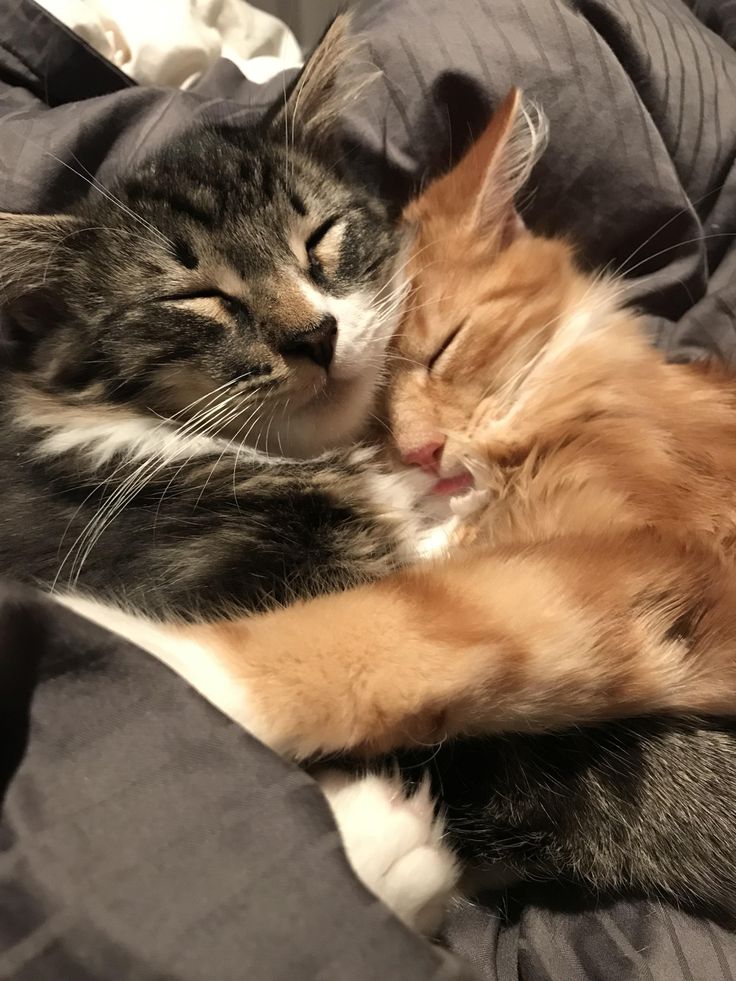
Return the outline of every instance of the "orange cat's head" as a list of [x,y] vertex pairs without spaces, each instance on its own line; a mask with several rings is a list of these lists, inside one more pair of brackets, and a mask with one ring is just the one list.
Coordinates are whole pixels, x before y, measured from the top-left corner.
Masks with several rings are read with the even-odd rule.
[[491,403],[500,415],[524,372],[574,312],[592,284],[576,269],[571,250],[564,242],[537,237],[524,227],[513,204],[544,143],[544,124],[524,107],[519,91],[512,91],[460,163],[448,174],[433,182],[405,211],[405,221],[415,228],[415,238],[408,267],[411,290],[405,315],[394,342],[395,361],[388,397],[389,420],[396,445],[404,462],[424,467],[447,479],[444,490],[452,490],[456,461],[448,465],[447,440],[468,441],[475,418]]

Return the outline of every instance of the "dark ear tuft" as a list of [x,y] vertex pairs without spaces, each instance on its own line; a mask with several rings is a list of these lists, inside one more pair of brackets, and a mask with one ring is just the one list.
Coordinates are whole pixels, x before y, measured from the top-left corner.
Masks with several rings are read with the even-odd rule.
[[328,135],[341,111],[356,96],[356,87],[353,83],[349,87],[337,85],[339,73],[355,54],[360,45],[350,33],[352,14],[345,12],[335,18],[308,59],[300,73],[285,93],[283,101],[275,104],[264,121],[286,137],[288,143],[300,140],[306,142],[320,142]]
[[477,139],[451,171],[431,183],[409,207],[408,213],[443,215],[456,221],[467,221],[480,232],[497,236],[502,244],[506,244],[523,228],[514,207],[515,197],[525,184],[546,143],[547,128],[544,114],[532,105],[525,103],[519,90],[513,89],[503,101]]

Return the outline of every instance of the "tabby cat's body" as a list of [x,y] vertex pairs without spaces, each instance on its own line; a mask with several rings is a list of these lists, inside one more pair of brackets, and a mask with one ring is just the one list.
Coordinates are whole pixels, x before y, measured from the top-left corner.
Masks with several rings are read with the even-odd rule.
[[472,870],[480,870],[479,883],[493,888],[511,886],[510,895],[527,896],[521,880],[531,880],[533,901],[590,908],[622,896],[669,902],[701,915],[710,915],[732,927],[736,924],[736,850],[732,804],[736,798],[736,724],[731,720],[637,718],[542,735],[498,737],[447,744],[431,755],[424,749],[404,758],[407,778],[413,781],[425,766],[432,774],[433,790],[445,804],[445,840]]
[[[13,418],[20,399],[12,393],[11,378],[0,375],[5,422],[0,450],[0,493],[3,503],[0,561],[5,575],[62,592],[81,591],[161,617],[200,619],[235,610],[261,609],[386,574],[407,556],[407,513],[400,505],[409,501],[410,488],[388,473],[370,452],[331,453],[315,461],[276,460],[212,437],[186,439],[159,423],[120,422],[119,408],[103,424],[122,452],[108,454],[83,440],[98,413],[92,410],[70,428],[31,428]],[[121,438],[127,426],[144,432],[156,450],[136,455],[137,439],[124,446]],[[99,522],[106,513],[112,518],[98,538]],[[63,415],[58,406],[51,405],[48,414]]]
[[323,119],[343,96],[334,90],[334,71],[346,41],[339,21],[306,69],[284,107],[251,130],[205,129],[184,137],[109,190],[95,184],[73,214],[54,216],[0,215],[3,273],[0,476],[3,511],[0,558],[4,574],[62,592],[83,591],[156,614],[195,619],[234,609],[256,609],[382,575],[395,567],[406,542],[413,483],[392,476],[366,451],[333,449],[354,440],[371,410],[401,298],[400,234],[382,204],[330,167]]

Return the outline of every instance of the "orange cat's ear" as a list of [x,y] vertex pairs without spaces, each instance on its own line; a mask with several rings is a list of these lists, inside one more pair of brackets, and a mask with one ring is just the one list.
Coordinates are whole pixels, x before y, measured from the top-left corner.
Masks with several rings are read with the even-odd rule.
[[451,171],[428,186],[414,204],[418,215],[443,215],[455,221],[469,222],[482,234],[500,235],[505,240],[523,226],[514,206],[515,197],[528,178],[546,143],[546,121],[540,111],[524,103],[520,90],[513,88],[495,112],[486,127],[461,160]]

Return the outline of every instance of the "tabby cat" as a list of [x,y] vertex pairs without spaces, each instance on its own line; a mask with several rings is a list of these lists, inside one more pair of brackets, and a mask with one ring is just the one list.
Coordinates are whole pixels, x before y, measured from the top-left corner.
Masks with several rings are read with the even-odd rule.
[[73,213],[61,215],[1,215],[3,361],[0,393],[3,433],[0,449],[0,488],[4,510],[0,555],[5,574],[45,586],[109,596],[155,615],[197,618],[236,608],[255,609],[388,573],[404,555],[417,481],[392,475],[366,450],[329,450],[351,441],[371,410],[403,292],[400,234],[386,207],[331,165],[331,121],[347,94],[335,87],[336,70],[350,50],[344,18],[335,22],[284,102],[251,129],[201,128],[160,153],[112,189],[95,184]]
[[[335,22],[288,97],[251,132],[211,129],[167,149],[134,176],[62,216],[1,216],[3,275],[2,488],[5,512],[0,548],[6,573],[52,588],[86,593],[152,616],[158,623],[71,597],[67,603],[133,638],[171,664],[225,711],[277,748],[302,757],[323,750],[384,750],[455,735],[541,727],[657,710],[731,708],[734,679],[728,648],[732,591],[727,550],[731,460],[712,462],[708,447],[733,423],[729,387],[665,368],[636,338],[634,318],[619,311],[613,291],[576,273],[568,248],[523,233],[511,203],[531,157],[516,152],[517,96],[509,101],[458,170],[431,186],[406,214],[418,231],[409,268],[414,294],[397,341],[397,364],[416,363],[393,378],[388,409],[398,447],[417,473],[389,466],[375,450],[341,450],[367,423],[404,293],[402,233],[384,207],[329,164],[331,122],[343,97],[334,80],[347,51],[344,20]],[[600,788],[613,779],[617,748],[588,760],[564,799],[571,821],[537,828],[551,790],[546,770],[529,765],[529,753],[590,757],[583,735],[514,740],[473,763],[472,808],[453,826],[454,801],[448,794],[450,828],[483,827],[476,858],[499,857],[515,833],[520,864],[606,888],[625,887],[728,906],[736,781],[730,729],[644,724],[632,757],[656,799],[676,802],[684,776],[697,802],[663,818],[662,808],[637,807],[638,827],[611,808]],[[390,847],[433,854],[410,883],[390,881],[395,861],[367,880],[410,922],[426,930],[458,876],[425,792],[404,803],[418,826]],[[474,536],[475,550],[418,570],[394,571],[421,546],[422,494],[439,479],[441,491],[467,483],[469,465],[479,488],[495,495],[448,535]],[[541,494],[547,513],[530,513],[535,478],[591,438],[584,466],[604,485],[611,450],[613,492],[591,510],[576,468]],[[357,866],[356,821],[344,820],[373,795],[374,811],[388,822],[397,812],[389,781],[342,786],[333,776],[326,784]],[[382,577],[381,581],[243,621],[234,615]],[[680,863],[665,863],[661,827],[682,840]],[[687,397],[700,407],[691,429],[676,399]],[[642,378],[661,386],[662,409],[641,391]],[[627,467],[633,425],[647,447]],[[708,770],[721,770],[717,801],[707,800]],[[702,846],[693,842],[696,819],[714,832]],[[461,358],[464,345],[486,351],[493,360]],[[499,406],[515,425],[498,431]],[[660,747],[684,745],[680,761]],[[686,516],[694,541],[681,541]],[[650,460],[662,469],[645,481]]]

